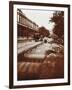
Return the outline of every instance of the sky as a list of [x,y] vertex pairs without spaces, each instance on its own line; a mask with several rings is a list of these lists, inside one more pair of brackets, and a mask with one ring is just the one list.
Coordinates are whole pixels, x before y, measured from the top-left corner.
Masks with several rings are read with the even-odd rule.
[[39,27],[43,26],[50,31],[52,31],[54,26],[54,23],[52,23],[49,21],[53,15],[54,11],[44,10],[30,10],[32,9],[28,10],[30,9],[24,10],[26,9],[21,9],[21,10],[26,16],[27,17],[34,22],[39,25]]

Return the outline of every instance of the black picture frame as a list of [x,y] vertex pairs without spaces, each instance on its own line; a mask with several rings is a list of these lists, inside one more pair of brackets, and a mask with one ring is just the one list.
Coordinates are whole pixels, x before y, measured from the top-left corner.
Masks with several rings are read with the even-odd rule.
[[[66,85],[70,85],[70,5],[66,4],[59,4],[45,3],[30,2],[24,2],[14,1],[10,1],[9,4],[9,86],[10,90],[12,88],[24,88],[33,87],[37,87],[52,86],[57,86]],[[14,11],[14,5],[28,5],[31,6],[29,5],[33,6],[37,6],[52,7],[57,7],[55,8],[60,7],[69,9],[68,10],[68,18],[67,16],[68,24],[68,44],[67,42],[68,46],[68,69],[67,67],[68,71],[68,74],[67,72],[68,76],[68,81],[67,82],[57,83],[45,84],[41,84],[27,85],[14,85],[13,81],[14,83],[13,79],[14,81],[14,75],[13,77],[14,71],[13,70],[14,64],[13,60],[14,54],[13,56],[14,48],[13,43],[14,45],[13,38],[14,33],[13,28],[14,24],[13,23],[14,14],[13,9]]]

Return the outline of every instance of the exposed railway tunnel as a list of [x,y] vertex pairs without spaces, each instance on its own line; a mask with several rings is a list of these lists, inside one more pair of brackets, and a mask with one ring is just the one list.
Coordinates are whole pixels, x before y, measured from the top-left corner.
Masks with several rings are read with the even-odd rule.
[[[64,77],[63,72],[64,74],[64,56],[62,55],[60,55],[56,52],[52,50],[54,46],[54,43],[53,45],[48,43],[42,43],[40,44],[35,47],[32,47],[34,48],[28,50],[22,54],[24,56],[21,56],[22,60],[19,58],[20,60],[18,62],[18,80],[24,80],[39,79],[45,79],[50,78],[48,79],[53,78],[62,78]],[[55,45],[55,47],[58,47],[58,45]]]

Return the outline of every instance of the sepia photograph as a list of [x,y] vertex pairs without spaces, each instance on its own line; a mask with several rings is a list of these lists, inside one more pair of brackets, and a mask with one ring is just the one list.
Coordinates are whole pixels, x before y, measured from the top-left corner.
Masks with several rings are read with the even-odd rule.
[[17,63],[18,69],[17,67],[18,75],[18,80],[24,80],[41,79],[46,79],[59,78],[63,78],[64,76],[64,13],[63,11],[59,11],[39,10],[30,10],[18,9],[17,12]]
[[11,7],[13,17],[15,17],[12,19],[13,33],[13,56],[12,67],[14,71],[12,73],[11,80],[16,80],[16,82],[10,84],[10,86],[13,86],[15,84],[21,86],[19,85],[28,86],[28,85],[31,86],[41,84],[41,85],[46,84],[46,85],[59,84],[64,85],[64,83],[67,84],[69,84],[69,78],[70,78],[68,73],[69,73],[69,53],[69,42],[68,44],[69,36],[68,37],[69,33],[68,31],[69,27],[69,8],[70,10],[69,5],[60,5],[35,3],[21,3],[21,1],[19,5],[19,2],[10,2],[10,6],[13,5],[15,6],[12,9]]

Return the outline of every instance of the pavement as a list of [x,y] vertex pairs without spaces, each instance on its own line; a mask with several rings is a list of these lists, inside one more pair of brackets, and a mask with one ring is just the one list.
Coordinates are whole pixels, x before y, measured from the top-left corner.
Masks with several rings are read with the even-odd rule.
[[51,50],[52,50],[52,48],[51,44],[47,43],[44,43],[38,46],[39,47],[33,48],[33,49],[28,51],[28,52],[24,54],[24,57],[26,57],[34,59],[44,59],[46,56],[46,51]]
[[19,54],[32,48],[36,46],[41,44],[42,42],[41,41],[37,42],[36,43],[33,39],[32,41],[30,41],[19,43],[17,45],[17,51],[18,49],[17,53]]

